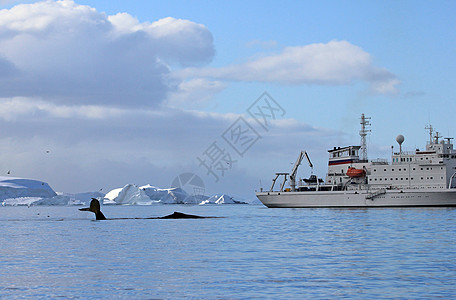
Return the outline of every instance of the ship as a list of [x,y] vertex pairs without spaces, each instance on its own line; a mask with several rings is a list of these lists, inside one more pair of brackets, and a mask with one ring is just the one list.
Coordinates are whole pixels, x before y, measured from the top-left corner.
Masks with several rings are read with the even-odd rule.
[[[392,145],[391,160],[383,159],[368,160],[367,155],[366,137],[370,130],[370,118],[361,114],[360,145],[337,147],[329,150],[328,171],[324,180],[313,174],[307,179],[296,179],[298,169],[305,157],[313,173],[313,165],[306,151],[301,151],[290,173],[276,173],[269,191],[260,190],[255,196],[266,206],[270,208],[301,208],[324,207],[447,207],[456,206],[456,150],[453,149],[452,138],[443,138],[429,125],[425,127],[429,132],[429,138],[424,151],[402,151],[402,144],[406,138],[400,134],[395,138],[399,146],[399,151],[395,153]],[[277,181],[281,182],[276,189]],[[288,181],[289,187],[285,187]]]

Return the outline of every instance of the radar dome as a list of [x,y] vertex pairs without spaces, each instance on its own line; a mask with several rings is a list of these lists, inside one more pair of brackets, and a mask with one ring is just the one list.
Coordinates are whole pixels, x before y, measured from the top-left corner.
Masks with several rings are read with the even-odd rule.
[[396,138],[397,143],[400,145],[404,142],[405,139],[403,135],[399,134]]

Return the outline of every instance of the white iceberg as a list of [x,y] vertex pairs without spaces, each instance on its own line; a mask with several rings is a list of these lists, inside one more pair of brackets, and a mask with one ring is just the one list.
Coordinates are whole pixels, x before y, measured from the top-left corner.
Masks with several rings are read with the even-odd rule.
[[48,183],[41,181],[15,177],[0,177],[0,199],[2,206],[33,205],[64,205],[68,204],[69,198],[65,196],[57,195],[55,191],[50,187]]
[[199,203],[200,205],[211,204],[215,204],[219,205],[224,204],[246,204],[248,203],[238,200],[236,200],[232,197],[228,195],[224,194],[220,195],[214,195],[204,200]]
[[11,198],[32,197],[49,198],[53,197],[57,195],[53,189],[46,183],[41,181],[29,179],[13,177],[0,177],[0,200],[10,199]]
[[57,195],[55,196],[50,198],[34,197],[25,197],[9,198],[2,201],[2,206],[20,206],[43,205],[69,205],[71,200],[71,198],[67,196],[61,195]]
[[163,189],[157,188],[150,185],[140,186],[140,189],[144,190],[147,196],[152,200],[158,203],[169,204],[198,204],[198,196],[189,195],[186,191],[181,188],[175,187],[177,188],[173,188]]
[[152,200],[147,196],[144,190],[135,185],[131,184],[127,184],[122,188],[118,188],[111,191],[106,194],[103,199],[103,204],[120,204],[127,205],[125,204],[134,205],[143,205],[152,204]]
[[128,184],[122,188],[113,189],[104,196],[103,200],[103,204],[117,204],[140,205],[163,204],[198,204],[208,197],[197,195],[198,196],[189,195],[186,191],[181,188],[175,188],[161,189],[150,185],[138,186],[132,184]]

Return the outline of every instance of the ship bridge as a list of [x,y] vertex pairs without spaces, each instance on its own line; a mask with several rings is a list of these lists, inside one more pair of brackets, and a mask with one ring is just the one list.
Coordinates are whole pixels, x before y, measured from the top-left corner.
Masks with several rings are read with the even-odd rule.
[[345,147],[334,147],[334,149],[328,150],[329,154],[329,160],[328,164],[329,166],[346,164],[351,164],[356,162],[360,162],[359,155],[360,146],[349,146]]

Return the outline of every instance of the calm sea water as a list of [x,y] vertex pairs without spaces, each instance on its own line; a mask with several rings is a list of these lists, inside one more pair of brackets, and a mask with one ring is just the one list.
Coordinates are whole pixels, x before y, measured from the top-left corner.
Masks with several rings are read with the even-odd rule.
[[142,217],[161,216],[177,211],[224,218],[180,220],[147,220],[135,219],[95,221],[92,213],[78,211],[76,207],[0,207],[0,298],[20,298],[167,299],[186,298],[211,299],[268,298],[272,299],[323,298],[410,298],[456,298],[456,209],[445,208],[363,209],[268,209],[261,206],[236,205],[218,206],[188,206],[164,205],[160,206],[106,206],[102,208],[107,217]]

